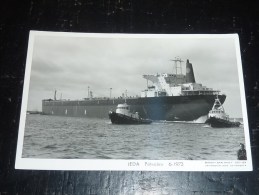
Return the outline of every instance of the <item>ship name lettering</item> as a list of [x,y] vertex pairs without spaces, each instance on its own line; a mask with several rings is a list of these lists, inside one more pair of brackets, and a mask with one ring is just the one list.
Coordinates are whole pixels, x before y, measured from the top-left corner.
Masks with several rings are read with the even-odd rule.
[[134,162],[130,161],[132,162],[128,162],[128,166],[139,166],[139,163],[138,162]]
[[163,166],[163,163],[155,162],[145,162],[145,166]]

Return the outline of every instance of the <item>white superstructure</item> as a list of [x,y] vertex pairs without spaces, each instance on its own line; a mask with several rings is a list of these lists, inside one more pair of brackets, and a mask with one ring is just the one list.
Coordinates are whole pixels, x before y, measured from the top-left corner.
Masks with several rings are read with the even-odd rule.
[[118,104],[117,108],[116,109],[116,113],[119,114],[125,115],[133,118],[139,119],[139,115],[138,112],[132,113],[130,110],[130,108],[128,104],[124,103],[125,104]]
[[[171,96],[196,95],[205,95],[218,94],[219,92],[195,82],[194,73],[193,74],[192,64],[187,59],[186,66],[186,75],[182,75],[182,70],[178,75],[177,70],[177,69],[181,68],[181,59],[178,58],[172,61],[176,62],[175,63],[176,74],[169,74],[167,73],[151,75],[143,75],[143,78],[147,79],[147,81],[151,81],[153,85],[149,86],[149,84],[145,90],[141,92],[141,97],[150,97]],[[180,66],[176,64],[180,63]]]
[[219,99],[218,100],[218,96],[215,100],[215,102],[212,108],[213,109],[209,111],[208,117],[210,118],[212,117],[222,119],[229,121],[229,115],[226,114],[224,109]]

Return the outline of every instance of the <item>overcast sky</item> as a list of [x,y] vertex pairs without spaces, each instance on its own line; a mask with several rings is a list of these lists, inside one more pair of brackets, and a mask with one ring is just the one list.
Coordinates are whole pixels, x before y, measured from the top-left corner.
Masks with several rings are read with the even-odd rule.
[[153,38],[147,37],[143,38],[107,37],[90,37],[86,34],[73,34],[67,33],[62,35],[55,33],[41,34],[35,33],[33,45],[33,51],[31,65],[31,73],[28,104],[28,110],[37,110],[41,111],[41,99],[53,98],[55,89],[57,90],[57,98],[59,98],[62,92],[62,99],[81,99],[87,97],[88,93],[88,85],[93,93],[93,97],[109,97],[111,87],[113,97],[119,96],[127,90],[128,96],[133,96],[140,95],[141,90],[146,89],[146,80],[142,78],[142,74],[172,73],[173,69],[173,64],[170,60],[178,56],[184,61],[183,66],[183,70],[185,73],[185,65],[187,58],[193,65],[196,82],[211,88],[220,90],[228,96],[224,105],[226,112],[230,114],[230,117],[242,117],[236,54],[234,38],[210,38],[190,37]]

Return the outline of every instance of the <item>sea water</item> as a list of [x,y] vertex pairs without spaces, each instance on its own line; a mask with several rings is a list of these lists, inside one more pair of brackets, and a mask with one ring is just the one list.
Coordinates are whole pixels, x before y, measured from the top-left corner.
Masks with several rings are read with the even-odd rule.
[[121,125],[111,124],[109,119],[65,117],[32,114],[26,116],[26,121],[22,157],[27,158],[66,159],[137,159],[160,160],[236,160],[239,147],[239,143],[244,143],[244,131],[243,127],[227,128],[212,128],[203,124],[176,123],[174,122],[156,121],[148,125]]

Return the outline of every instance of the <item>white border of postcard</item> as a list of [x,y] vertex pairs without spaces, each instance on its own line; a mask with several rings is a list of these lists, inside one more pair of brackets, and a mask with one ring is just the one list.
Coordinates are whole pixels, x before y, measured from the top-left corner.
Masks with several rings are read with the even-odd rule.
[[[173,35],[167,34],[109,34],[87,33],[76,33],[54,32],[32,31],[30,33],[29,40],[27,58],[22,101],[19,129],[17,148],[15,167],[17,169],[48,170],[114,170],[137,171],[252,171],[252,162],[250,140],[247,116],[246,102],[242,68],[240,51],[239,38],[237,34],[203,34],[183,35],[177,34]],[[24,136],[25,122],[29,89],[30,78],[34,38],[38,35],[50,36],[79,37],[97,37],[104,38],[102,37],[133,38],[201,38],[232,38],[235,40],[236,56],[238,68],[241,96],[242,106],[243,122],[245,134],[245,139],[247,155],[247,160],[167,160],[100,160],[78,159],[49,159],[27,158],[22,158],[22,153]]]

